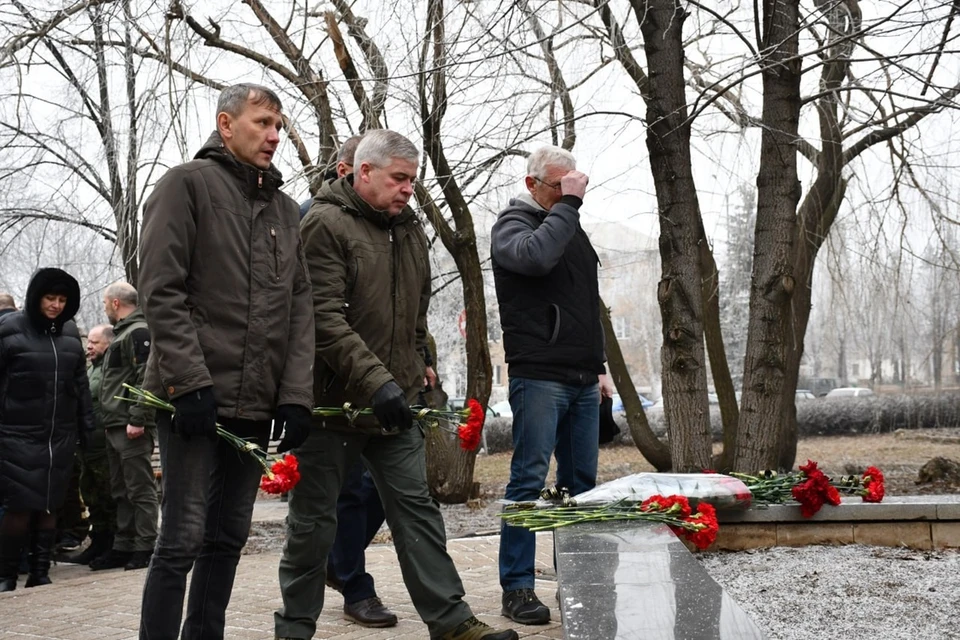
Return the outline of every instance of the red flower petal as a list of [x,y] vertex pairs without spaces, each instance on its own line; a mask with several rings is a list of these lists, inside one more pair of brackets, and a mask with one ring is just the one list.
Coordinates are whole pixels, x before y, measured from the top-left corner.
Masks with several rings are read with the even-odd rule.
[[300,474],[298,470],[298,460],[293,454],[287,454],[282,458],[277,460],[272,464],[271,469],[273,477],[265,476],[261,478],[260,488],[267,493],[276,494],[281,494],[289,491],[300,481]]
[[471,451],[476,450],[480,443],[484,421],[484,412],[480,403],[475,399],[470,398],[467,403],[469,411],[467,418],[467,422],[458,428],[458,436],[460,440],[460,445],[464,450]]

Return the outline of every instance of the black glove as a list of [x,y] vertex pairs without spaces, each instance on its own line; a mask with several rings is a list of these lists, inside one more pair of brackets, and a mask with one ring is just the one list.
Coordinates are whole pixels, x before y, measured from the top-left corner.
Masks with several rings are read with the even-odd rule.
[[277,440],[283,432],[283,438],[277,446],[277,453],[282,453],[300,447],[307,439],[311,425],[311,412],[303,406],[290,404],[278,405],[274,421],[274,429],[272,439]]
[[383,430],[387,431],[406,430],[413,427],[413,417],[404,393],[397,383],[391,380],[380,387],[374,394],[372,398],[372,409]]
[[184,440],[188,440],[193,436],[200,436],[215,439],[217,435],[217,406],[213,391],[213,386],[209,386],[183,395],[171,401],[175,408],[175,413],[172,420],[172,431],[179,434]]
[[86,451],[89,442],[88,435],[86,430],[83,426],[79,426],[78,429],[77,440],[79,449],[82,451]]

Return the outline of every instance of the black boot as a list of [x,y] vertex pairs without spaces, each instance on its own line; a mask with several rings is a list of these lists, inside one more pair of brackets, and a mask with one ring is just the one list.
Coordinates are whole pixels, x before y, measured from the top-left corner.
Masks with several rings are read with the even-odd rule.
[[50,584],[49,571],[56,540],[56,529],[46,529],[35,531],[28,559],[30,572],[24,587],[28,588]]
[[27,536],[20,536],[0,535],[0,592],[14,591],[17,585],[18,571],[22,549],[27,540]]
[[70,556],[64,560],[64,562],[74,564],[89,565],[92,561],[108,552],[112,548],[113,542],[113,532],[100,532],[94,531],[90,533],[91,543],[83,552]]

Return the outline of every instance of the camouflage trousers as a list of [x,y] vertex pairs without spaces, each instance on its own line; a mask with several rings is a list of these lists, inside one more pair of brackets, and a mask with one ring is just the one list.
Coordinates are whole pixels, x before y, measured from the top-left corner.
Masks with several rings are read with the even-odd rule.
[[88,521],[93,531],[99,533],[115,533],[117,522],[117,505],[111,494],[110,479],[110,472],[106,448],[106,438],[103,430],[98,430],[89,436],[89,444],[86,451],[82,452],[82,471],[80,479],[80,489],[83,500],[89,511]]

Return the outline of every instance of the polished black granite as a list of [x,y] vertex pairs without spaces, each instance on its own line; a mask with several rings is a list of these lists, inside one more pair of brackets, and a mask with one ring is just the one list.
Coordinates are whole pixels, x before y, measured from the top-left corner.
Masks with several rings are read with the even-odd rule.
[[669,529],[659,524],[633,521],[626,523],[599,523],[568,526],[554,531],[558,560],[558,578],[565,638],[572,640],[752,640],[766,637],[755,623],[709,575],[702,566]]

